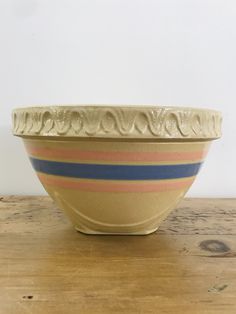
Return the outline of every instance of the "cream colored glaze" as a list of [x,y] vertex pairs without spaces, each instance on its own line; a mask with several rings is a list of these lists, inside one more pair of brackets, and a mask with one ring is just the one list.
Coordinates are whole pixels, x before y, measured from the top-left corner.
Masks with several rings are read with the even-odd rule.
[[[221,137],[221,114],[217,111],[213,110],[178,107],[139,106],[50,106],[43,107],[19,108],[13,111],[13,133],[23,138],[29,154],[39,166],[38,170],[39,177],[46,190],[60,207],[67,213],[76,229],[82,232],[90,234],[147,234],[156,230],[169,213],[184,196],[193,180],[182,182],[183,178],[171,179],[159,178],[150,184],[150,180],[124,179],[123,173],[121,179],[95,177],[89,178],[77,175],[76,178],[66,177],[64,172],[48,173],[41,167],[54,167],[55,162],[77,163],[88,169],[111,169],[105,165],[151,165],[180,165],[176,167],[168,167],[172,172],[174,168],[183,169],[185,164],[197,164],[203,161],[211,140]],[[59,164],[59,167],[70,167],[74,172],[74,165]],[[166,173],[166,167],[150,168],[148,169],[161,169]],[[116,169],[129,169],[126,167],[117,167]],[[147,185],[147,188],[140,188],[141,185]],[[99,165],[94,168],[92,164]],[[187,168],[193,169],[195,165]]]

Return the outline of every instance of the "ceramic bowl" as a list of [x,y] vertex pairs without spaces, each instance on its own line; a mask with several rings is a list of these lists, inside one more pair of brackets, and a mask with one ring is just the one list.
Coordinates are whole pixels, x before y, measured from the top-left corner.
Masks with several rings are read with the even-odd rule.
[[22,137],[32,165],[35,170],[40,181],[48,193],[67,214],[77,230],[87,234],[148,234],[154,232],[170,212],[183,197],[193,182],[205,158],[211,141],[220,137],[221,129],[221,116],[219,112],[212,110],[175,107],[140,106],[52,106],[44,107],[21,108],[13,110],[13,131],[15,135]]

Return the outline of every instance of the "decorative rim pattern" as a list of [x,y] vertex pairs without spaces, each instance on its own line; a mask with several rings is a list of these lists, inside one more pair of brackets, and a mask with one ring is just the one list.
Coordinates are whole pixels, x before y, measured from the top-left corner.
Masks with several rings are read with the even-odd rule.
[[213,139],[221,137],[221,113],[213,110],[177,107],[143,106],[53,106],[49,107],[40,107],[20,108],[13,110],[12,116],[13,122],[13,131],[14,135],[23,136],[42,136],[65,137],[126,138],[135,138],[178,139]]

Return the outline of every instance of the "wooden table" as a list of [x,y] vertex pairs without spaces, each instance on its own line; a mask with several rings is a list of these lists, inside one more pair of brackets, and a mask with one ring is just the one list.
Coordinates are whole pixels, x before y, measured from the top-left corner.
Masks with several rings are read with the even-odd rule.
[[58,209],[48,197],[24,197],[8,196],[0,198],[0,314],[31,314],[120,313],[223,313],[236,313],[236,199],[185,199],[163,224],[158,232],[148,236],[88,236],[76,232],[62,212]]

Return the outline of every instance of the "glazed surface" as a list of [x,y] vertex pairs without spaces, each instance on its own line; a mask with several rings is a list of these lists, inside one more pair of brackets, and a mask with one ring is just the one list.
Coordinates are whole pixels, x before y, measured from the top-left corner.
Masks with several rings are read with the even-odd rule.
[[162,221],[182,198],[193,182],[201,166],[209,147],[209,142],[171,143],[105,142],[99,141],[66,141],[31,139],[23,139],[32,164],[40,180],[49,194],[68,215],[77,230],[87,233],[146,234],[156,230]]

